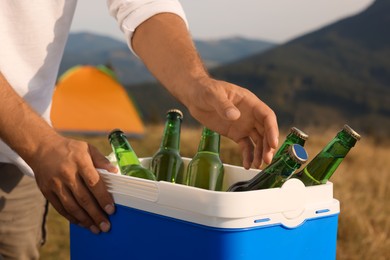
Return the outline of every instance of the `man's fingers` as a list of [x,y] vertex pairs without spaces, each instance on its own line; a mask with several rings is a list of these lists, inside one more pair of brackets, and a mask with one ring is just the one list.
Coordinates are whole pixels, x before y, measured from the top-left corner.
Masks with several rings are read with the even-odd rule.
[[45,195],[48,200],[60,215],[61,215],[67,219],[72,223],[75,224],[79,224],[79,221],[71,215],[65,210],[57,196],[53,193],[49,195]]
[[275,114],[267,105],[263,103],[264,107],[260,107],[254,110],[254,115],[258,123],[255,124],[256,128],[261,135],[266,136],[266,137],[268,141],[268,145],[272,148],[276,149],[278,145],[279,131],[278,129],[277,118]]
[[278,145],[279,132],[278,128],[277,119],[275,114],[272,110],[268,109],[271,111],[269,111],[264,115],[257,113],[255,114],[258,121],[263,123],[260,125],[256,124],[256,128],[267,138],[267,142],[269,146],[270,147],[276,149]]
[[91,167],[82,167],[81,177],[84,184],[85,183],[86,187],[92,194],[102,209],[109,215],[113,214],[115,210],[114,206],[114,202],[112,197],[103,181],[101,177],[95,168]]
[[65,215],[69,215],[76,219],[76,222],[80,225],[84,227],[89,228],[91,232],[95,233],[99,233],[99,228],[97,227],[92,219],[88,213],[84,210],[82,206],[80,206],[77,200],[71,191],[66,188],[63,189],[57,193],[58,200],[59,202],[62,206],[65,211]]
[[254,153],[253,167],[257,169],[259,169],[260,168],[262,164],[263,150],[263,140],[262,138],[258,138],[255,144]]
[[247,138],[243,138],[237,142],[242,152],[243,164],[243,165],[245,169],[249,169],[251,166],[253,160],[254,154],[253,155],[254,146],[250,138],[246,137]]
[[[96,185],[93,187],[89,187],[84,185],[83,180],[80,179],[77,181],[78,185],[73,186],[72,192],[75,196],[75,198],[80,207],[85,210],[92,219],[95,225],[100,228],[101,231],[106,232],[110,229],[110,224],[105,214],[102,210],[103,207],[97,202],[97,199],[104,200],[104,194],[99,194],[103,199],[96,197],[96,199],[93,197],[97,195],[92,193],[91,193],[90,189],[95,189]],[[108,202],[101,202],[106,206]]]
[[52,192],[56,195],[57,199],[52,199],[51,203],[54,203],[57,210],[64,216],[70,220],[90,229],[91,232],[98,233],[101,231],[106,232],[110,229],[110,224],[105,213],[103,212],[103,208],[110,215],[114,212],[114,206],[112,197],[108,192],[100,176],[92,165],[92,163],[88,163],[92,166],[79,167],[79,174],[71,174],[71,172],[67,172],[62,175],[62,182],[54,182],[56,183],[61,183],[55,187],[51,187]]
[[110,162],[107,158],[103,155],[93,146],[88,144],[89,153],[90,153],[92,159],[93,165],[96,167],[94,168],[99,168],[104,169],[110,172],[114,172],[114,173],[118,172],[118,169],[112,164]]
[[264,121],[265,137],[267,138],[267,142],[270,148],[276,149],[278,146],[279,133],[277,121],[276,117],[274,113],[270,114],[271,115],[266,116]]
[[263,145],[263,160],[266,164],[270,164],[272,160],[274,153],[275,149],[271,148],[268,142],[268,138],[267,140],[265,136],[264,138]]
[[230,120],[236,120],[241,116],[241,112],[228,97],[226,92],[222,89],[215,87],[209,89],[209,93],[206,94],[206,99],[207,99],[206,103],[215,109],[219,115],[220,116],[225,119]]

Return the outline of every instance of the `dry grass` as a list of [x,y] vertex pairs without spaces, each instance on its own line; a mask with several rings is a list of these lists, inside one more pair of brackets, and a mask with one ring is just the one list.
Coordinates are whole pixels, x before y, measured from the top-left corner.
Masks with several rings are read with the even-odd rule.
[[[390,176],[390,139],[380,143],[367,136],[363,136],[362,140],[353,148],[336,172],[332,179],[334,186],[334,196],[341,202],[341,210],[339,220],[337,251],[337,259],[341,260],[354,259],[380,260],[390,259],[390,202],[390,190],[389,186]],[[42,259],[69,259],[69,234],[67,222],[52,209],[49,215],[48,224],[48,242],[42,249]],[[148,126],[145,138],[138,140],[131,140],[131,144],[139,157],[147,157],[152,155],[159,145],[162,132],[162,126]],[[311,136],[305,146],[311,158],[331,139],[339,129],[314,129],[304,129]],[[200,129],[182,128],[181,149],[182,156],[192,157],[196,151],[201,132]],[[237,165],[241,165],[241,158],[237,145],[226,138],[222,138],[221,149],[221,158],[226,163]],[[86,140],[97,147],[105,154],[111,152],[106,137],[77,137]],[[287,132],[280,132],[281,140]]]

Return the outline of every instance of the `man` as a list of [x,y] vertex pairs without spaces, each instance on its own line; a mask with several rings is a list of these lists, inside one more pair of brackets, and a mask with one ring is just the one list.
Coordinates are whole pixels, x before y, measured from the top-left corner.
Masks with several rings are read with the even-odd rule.
[[[51,98],[61,58],[77,0],[34,1],[6,0],[0,2],[0,135],[1,140],[0,147],[0,257],[7,259],[35,259],[39,257],[38,249],[42,239],[42,226],[46,209],[46,198],[57,211],[71,222],[89,229],[92,233],[107,232],[110,228],[109,215],[115,211],[113,200],[95,169],[102,168],[112,171],[116,170],[101,153],[87,143],[63,137],[51,128],[49,120]],[[243,164],[246,168],[260,166],[262,161],[269,163],[278,141],[278,130],[276,116],[270,108],[249,91],[236,85],[210,78],[195,49],[187,27],[185,15],[177,0],[107,0],[111,15],[116,18],[130,48],[146,65],[153,74],[173,95],[188,108],[192,116],[202,124],[237,142],[243,153]],[[36,176],[31,178],[25,175]]]

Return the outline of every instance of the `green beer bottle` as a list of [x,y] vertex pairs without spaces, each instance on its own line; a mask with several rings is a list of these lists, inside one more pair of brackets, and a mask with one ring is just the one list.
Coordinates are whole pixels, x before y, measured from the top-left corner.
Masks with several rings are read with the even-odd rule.
[[162,140],[160,146],[158,150],[153,156],[151,160],[150,166],[150,170],[156,175],[157,180],[161,180],[166,181],[177,183],[184,184],[185,180],[184,175],[184,164],[179,152],[181,123],[183,116],[182,112],[176,109],[172,109],[167,111],[165,125]]
[[[274,163],[275,162],[283,155],[288,152],[288,148],[292,145],[294,144],[298,144],[302,146],[303,147],[305,143],[308,138],[307,134],[301,130],[295,127],[291,127],[289,134],[286,137],[286,138],[274,155],[270,164]],[[235,183],[235,186],[245,185],[247,181],[243,181]]]
[[152,180],[156,180],[155,176],[152,172],[145,168],[141,166],[140,162],[138,158],[127,139],[123,132],[119,129],[114,129],[108,136],[109,141],[116,158],[121,174],[129,176],[142,178]]
[[216,191],[222,191],[222,186],[224,174],[224,169],[223,164],[220,158],[220,134],[217,133],[205,127],[203,127],[201,139],[198,147],[198,151],[190,162],[187,168],[187,185]]
[[228,191],[232,192],[236,192],[256,190],[272,188],[281,187],[283,184],[290,176],[296,170],[304,163],[307,161],[308,157],[306,150],[302,146],[298,144],[293,144],[288,147],[288,152],[284,154],[276,161],[270,164],[255,176],[251,179],[247,181],[241,181],[236,183],[229,187]]
[[327,182],[343,160],[344,158],[350,150],[356,143],[360,139],[360,135],[356,132],[348,125],[344,125],[343,129],[315,156],[302,170],[291,176],[291,178],[298,178],[307,186],[323,184]]
[[288,147],[292,145],[293,144],[298,144],[302,146],[304,146],[305,142],[308,138],[308,136],[306,133],[295,127],[290,128],[290,132],[287,136],[285,140],[275,154],[273,158],[271,163],[275,162],[276,161],[284,154],[288,151]]

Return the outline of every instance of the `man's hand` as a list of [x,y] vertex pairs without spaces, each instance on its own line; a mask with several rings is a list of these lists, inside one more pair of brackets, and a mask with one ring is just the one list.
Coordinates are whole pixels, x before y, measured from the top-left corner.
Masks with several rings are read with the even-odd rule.
[[259,168],[262,163],[262,159],[266,163],[270,163],[275,149],[277,148],[279,135],[276,117],[273,111],[263,102],[248,90],[227,82],[216,80],[206,77],[197,82],[197,84],[189,86],[192,90],[187,92],[187,97],[183,99],[192,116],[204,125],[214,130],[238,143],[242,151],[244,168],[252,167]]
[[33,170],[39,187],[44,195],[60,214],[72,222],[88,228],[93,232],[107,231],[111,228],[106,214],[114,213],[113,201],[95,168],[101,168],[117,173],[116,167],[112,166],[106,158],[93,147],[84,142],[68,139],[60,135],[17,94],[0,72],[0,101],[2,105],[0,111],[0,138],[4,141],[16,152],[20,155]]
[[38,185],[44,195],[58,212],[65,217],[71,222],[90,229],[93,233],[106,232],[110,229],[110,225],[107,215],[114,213],[114,206],[112,198],[95,168],[102,168],[112,172],[117,172],[116,167],[112,166],[109,161],[92,146],[84,142],[68,139],[61,136],[52,140],[47,140],[40,147],[34,157],[34,161],[29,162],[34,171]]
[[168,90],[176,98],[187,107],[194,118],[207,127],[233,140],[239,144],[243,154],[243,164],[245,168],[260,166],[263,159],[267,164],[271,161],[274,149],[276,149],[278,142],[278,128],[275,114],[271,109],[251,92],[244,88],[226,82],[214,80],[210,78],[196,50],[195,46],[183,20],[176,15],[168,13],[161,13],[152,17],[138,26],[131,41],[134,50],[152,73]]

